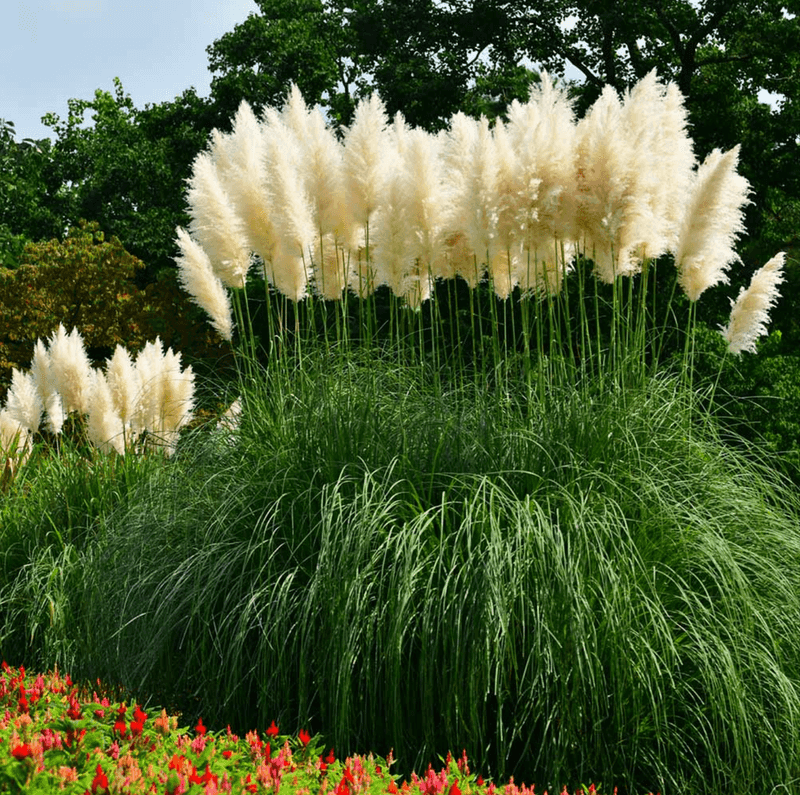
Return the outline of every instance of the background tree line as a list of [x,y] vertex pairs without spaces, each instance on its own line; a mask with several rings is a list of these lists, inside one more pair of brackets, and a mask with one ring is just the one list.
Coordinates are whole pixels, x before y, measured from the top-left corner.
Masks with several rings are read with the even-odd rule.
[[[348,125],[358,99],[377,90],[391,113],[401,111],[411,125],[440,130],[455,111],[501,119],[512,99],[525,100],[542,67],[568,84],[581,115],[608,83],[621,92],[655,68],[662,79],[675,81],[684,93],[699,160],[714,148],[741,145],[741,171],[753,187],[746,234],[739,246],[746,267],[732,269],[732,284],[702,309],[712,329],[727,312],[728,303],[755,268],[780,249],[788,252],[784,297],[773,316],[774,334],[766,348],[773,361],[769,376],[754,371],[763,366],[744,359],[736,369],[742,393],[764,391],[786,381],[800,395],[796,353],[800,339],[800,270],[797,259],[800,218],[800,24],[796,16],[800,0],[622,0],[613,3],[591,0],[355,0],[255,0],[259,10],[207,48],[212,81],[210,97],[200,97],[191,87],[173,101],[137,108],[116,79],[114,93],[98,90],[92,99],[70,99],[66,119],[50,113],[44,119],[53,132],[51,139],[17,141],[11,122],[0,122],[0,265],[12,270],[38,259],[33,246],[50,239],[62,239],[85,218],[144,264],[134,275],[138,289],[174,278],[175,226],[187,224],[183,192],[194,159],[215,127],[225,130],[243,98],[257,110],[282,104],[290,83],[295,81],[309,104],[320,103],[334,126]],[[774,108],[760,99],[763,90],[776,96]]]

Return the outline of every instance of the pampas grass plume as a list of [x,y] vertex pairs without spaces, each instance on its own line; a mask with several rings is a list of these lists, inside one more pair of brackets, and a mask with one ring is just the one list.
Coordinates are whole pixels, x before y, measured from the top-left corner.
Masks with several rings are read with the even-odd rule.
[[37,339],[34,348],[34,352],[30,371],[37,391],[42,400],[47,418],[46,427],[52,433],[57,434],[61,432],[65,418],[65,414],[61,397],[57,390],[51,366],[50,355],[41,339]]
[[180,226],[177,230],[177,241],[182,255],[176,259],[179,283],[189,294],[193,302],[207,312],[214,327],[227,342],[232,340],[233,325],[230,299],[222,283],[215,273],[211,261],[202,247]]
[[767,333],[767,325],[769,321],[769,312],[779,298],[778,285],[784,281],[783,268],[786,254],[782,252],[777,254],[754,274],[748,287],[741,289],[738,298],[733,303],[728,325],[722,328],[721,332],[728,344],[728,351],[737,355],[745,351],[756,353],[756,340]]
[[260,124],[248,103],[243,100],[233,120],[233,130],[230,136],[222,136],[215,131],[220,152],[217,156],[217,171],[225,181],[226,189],[236,212],[242,223],[242,231],[248,248],[256,253],[265,263],[271,261],[276,243],[276,235],[272,215],[273,211],[266,180],[265,159],[265,142]]
[[111,394],[115,411],[119,415],[124,427],[128,428],[135,414],[141,391],[140,379],[133,361],[127,350],[118,344],[111,358],[106,361],[105,377]]
[[276,288],[293,301],[300,301],[306,297],[309,278],[309,256],[314,244],[315,226],[311,204],[299,172],[301,151],[294,134],[279,113],[270,108],[265,115],[261,130],[265,141],[266,171],[277,239],[271,267],[267,272]]
[[30,435],[28,430],[12,417],[7,409],[1,409],[0,414],[0,456],[4,459],[0,464],[0,473],[4,478],[6,469],[12,476],[15,464],[20,463],[26,459],[29,453],[28,444]]
[[73,411],[83,414],[88,413],[94,373],[85,350],[82,337],[75,327],[68,335],[62,323],[50,337],[48,352],[53,382],[62,399],[64,412],[68,415]]
[[233,288],[243,288],[250,265],[250,252],[247,244],[242,221],[236,212],[229,196],[223,188],[213,158],[209,152],[202,152],[195,158],[187,196],[193,216],[190,231],[208,255],[215,273],[225,286]]
[[44,407],[41,397],[38,392],[34,378],[31,373],[24,373],[15,368],[12,371],[12,380],[6,402],[6,408],[10,416],[31,433],[36,433],[39,429]]
[[685,206],[685,213],[678,237],[675,259],[679,272],[679,283],[690,301],[696,301],[705,290],[728,279],[726,271],[730,263],[739,259],[733,247],[737,235],[743,231],[743,208],[748,202],[749,183],[737,173],[739,145],[727,152],[723,153],[718,149],[713,150],[703,162],[696,173],[692,194]]
[[116,410],[112,393],[105,375],[97,369],[94,374],[90,409],[88,414],[87,433],[92,444],[104,453],[109,453],[113,450],[122,455],[125,455],[125,435],[123,422]]

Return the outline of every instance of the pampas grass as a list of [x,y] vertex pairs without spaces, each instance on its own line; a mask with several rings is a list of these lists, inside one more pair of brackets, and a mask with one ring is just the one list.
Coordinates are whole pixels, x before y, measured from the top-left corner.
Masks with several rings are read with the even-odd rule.
[[742,288],[735,302],[731,301],[732,307],[729,323],[720,331],[728,344],[728,351],[739,355],[742,351],[756,352],[756,340],[767,333],[767,325],[769,321],[769,312],[779,299],[778,285],[784,281],[782,269],[785,262],[785,254],[781,252],[771,259],[753,275],[748,289]]
[[727,271],[730,263],[739,259],[733,247],[736,236],[743,231],[743,208],[748,201],[749,185],[736,171],[739,150],[737,146],[725,153],[717,149],[710,153],[698,169],[680,229],[675,254],[675,263],[679,270],[679,282],[689,300],[695,303],[706,289],[722,282],[728,282]]

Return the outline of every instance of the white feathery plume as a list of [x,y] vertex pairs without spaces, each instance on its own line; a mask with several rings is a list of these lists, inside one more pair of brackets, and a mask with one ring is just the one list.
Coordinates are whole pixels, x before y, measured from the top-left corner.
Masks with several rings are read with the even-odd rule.
[[[525,259],[550,263],[552,252],[565,242],[575,240],[575,206],[573,185],[575,181],[576,133],[574,112],[565,91],[555,87],[548,73],[542,71],[540,85],[533,87],[528,101],[524,105],[514,100],[509,109],[506,129],[517,160],[518,224],[524,239]],[[494,135],[501,133],[499,124]]]
[[183,229],[177,227],[177,241],[182,254],[174,260],[178,266],[178,278],[181,285],[188,293],[193,301],[209,315],[212,325],[224,339],[231,341],[233,329],[232,313],[229,296],[222,283],[215,273],[209,258],[203,248]]
[[44,409],[44,405],[37,389],[33,375],[29,373],[24,373],[15,368],[12,371],[12,380],[6,402],[6,408],[10,416],[31,433],[36,433],[39,428]]
[[692,141],[688,133],[688,117],[683,96],[676,85],[670,81],[667,85],[658,115],[648,123],[655,128],[655,140],[654,144],[657,176],[657,191],[655,200],[660,210],[661,222],[667,250],[674,252],[686,202],[694,176],[696,164]]
[[255,253],[266,263],[271,261],[276,241],[276,234],[273,223],[269,191],[266,181],[265,158],[265,142],[260,124],[248,103],[243,100],[233,120],[233,130],[230,136],[219,136],[219,155],[214,154],[217,170],[234,207],[236,214],[241,221],[247,248]]
[[137,404],[135,415],[131,418],[131,427],[134,434],[140,435],[146,432],[154,432],[159,428],[164,386],[161,376],[162,364],[164,356],[161,340],[158,336],[154,342],[147,342],[142,350],[137,354],[135,362],[138,380],[140,384],[140,398]]
[[722,328],[721,332],[728,344],[729,353],[739,354],[744,351],[756,353],[756,340],[767,333],[767,325],[769,321],[769,312],[780,296],[778,285],[784,281],[783,268],[785,261],[785,253],[779,252],[754,274],[748,287],[742,288],[735,302],[731,301],[732,308],[728,325]]
[[200,152],[195,159],[187,195],[192,219],[189,230],[208,255],[215,273],[225,286],[233,288],[243,288],[251,262],[243,223],[236,211],[233,203],[223,187],[211,152]]
[[111,358],[106,361],[105,377],[112,397],[114,409],[119,416],[125,429],[129,428],[136,411],[141,395],[141,384],[136,367],[128,351],[120,345],[117,345]]
[[65,418],[65,414],[61,397],[58,391],[52,370],[49,353],[41,339],[37,339],[35,344],[32,362],[30,371],[37,391],[41,398],[47,418],[46,427],[52,433],[57,434],[61,432]]
[[179,432],[191,419],[194,406],[194,374],[191,366],[181,371],[181,355],[168,349],[164,355],[161,365],[160,376],[162,382],[161,401],[158,426],[153,429],[156,445],[163,448],[167,454],[172,454],[176,448]]
[[409,254],[415,264],[407,278],[407,285],[403,294],[410,306],[416,307],[429,298],[431,293],[434,265],[445,251],[448,196],[441,175],[440,152],[443,140],[420,129],[411,129],[407,135],[407,141],[401,150],[402,164],[401,170],[406,183],[403,195],[411,235]]
[[713,150],[699,167],[695,177],[691,196],[686,203],[675,253],[675,263],[679,270],[679,283],[690,301],[696,301],[707,288],[728,280],[726,271],[730,263],[739,259],[733,247],[736,237],[743,229],[743,208],[748,202],[749,185],[746,179],[737,173],[739,145],[723,154],[719,149]]
[[347,206],[343,165],[343,148],[325,122],[320,111],[307,108],[297,87],[293,84],[289,100],[282,115],[289,129],[293,130],[300,146],[298,170],[311,206],[316,232],[312,246],[313,277],[317,291],[326,299],[340,299],[349,282],[342,249],[351,247],[354,238],[353,221]]
[[266,274],[278,290],[295,302],[306,297],[309,277],[308,259],[313,248],[315,233],[315,226],[311,205],[299,172],[301,152],[294,134],[286,125],[278,112],[273,109],[267,109],[261,131],[265,141],[266,170],[277,240],[272,260]]
[[391,163],[384,188],[384,196],[375,213],[371,234],[372,262],[375,275],[375,287],[384,284],[397,296],[403,295],[407,278],[414,264],[410,253],[411,231],[407,220],[406,183],[402,171],[401,153],[409,130],[399,113],[390,131],[384,158]]
[[94,372],[84,347],[83,340],[77,329],[73,329],[68,335],[61,323],[50,338],[48,352],[53,382],[62,399],[64,412],[68,415],[73,411],[83,414],[88,413]]
[[469,254],[460,258],[465,271],[459,273],[473,288],[486,271],[495,253],[499,207],[497,187],[498,167],[494,143],[485,116],[479,122],[459,112],[453,115],[442,153],[444,168],[450,200],[447,217],[445,221],[449,241],[453,241],[457,235],[463,236],[462,241]]
[[625,233],[625,227],[632,222],[631,215],[636,212],[636,204],[641,198],[632,192],[635,165],[630,158],[636,146],[626,126],[621,103],[612,87],[606,86],[601,95],[577,126],[577,206],[576,210],[577,234],[585,248],[586,254],[594,260],[596,274],[603,282],[612,283],[618,275],[630,275],[637,270],[625,243],[630,236]]
[[388,180],[391,161],[386,158],[387,149],[391,146],[389,139],[388,121],[384,104],[377,94],[373,93],[370,97],[362,99],[356,107],[352,124],[345,133],[343,161],[345,186],[348,207],[357,225],[362,228],[366,227],[379,206]]
[[91,405],[88,413],[87,432],[89,439],[95,447],[105,453],[109,453],[114,450],[121,455],[125,455],[125,432],[123,422],[115,408],[112,393],[103,371],[95,370],[91,395]]
[[655,259],[665,253],[668,245],[665,227],[662,184],[670,179],[670,175],[664,173],[660,159],[661,153],[657,146],[657,137],[663,114],[665,89],[658,81],[654,68],[626,94],[621,111],[621,121],[627,132],[630,143],[629,160],[630,164],[628,193],[630,198],[625,220],[621,228],[618,242],[620,261],[633,268],[645,260]]

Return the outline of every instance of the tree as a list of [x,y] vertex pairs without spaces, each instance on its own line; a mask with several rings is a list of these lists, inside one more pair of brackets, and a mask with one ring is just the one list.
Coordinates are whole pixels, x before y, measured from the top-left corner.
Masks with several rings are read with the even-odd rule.
[[15,128],[13,122],[0,119],[0,266],[13,267],[17,265],[25,243],[29,240],[58,233],[58,220],[42,202],[41,198],[47,191],[44,174],[49,155],[50,140],[35,141],[31,139],[15,140]]
[[[150,278],[159,269],[173,266],[175,227],[187,223],[184,202],[184,184],[194,157],[206,144],[210,131],[219,121],[210,104],[190,88],[172,102],[137,109],[116,78],[114,94],[97,89],[92,100],[70,99],[67,119],[63,121],[53,113],[43,119],[56,133],[48,166],[49,180],[59,188],[46,198],[52,209],[63,221],[64,228],[75,225],[83,218],[98,222],[105,233],[119,238],[130,252],[145,261]],[[93,126],[84,125],[90,112],[93,118]]]

